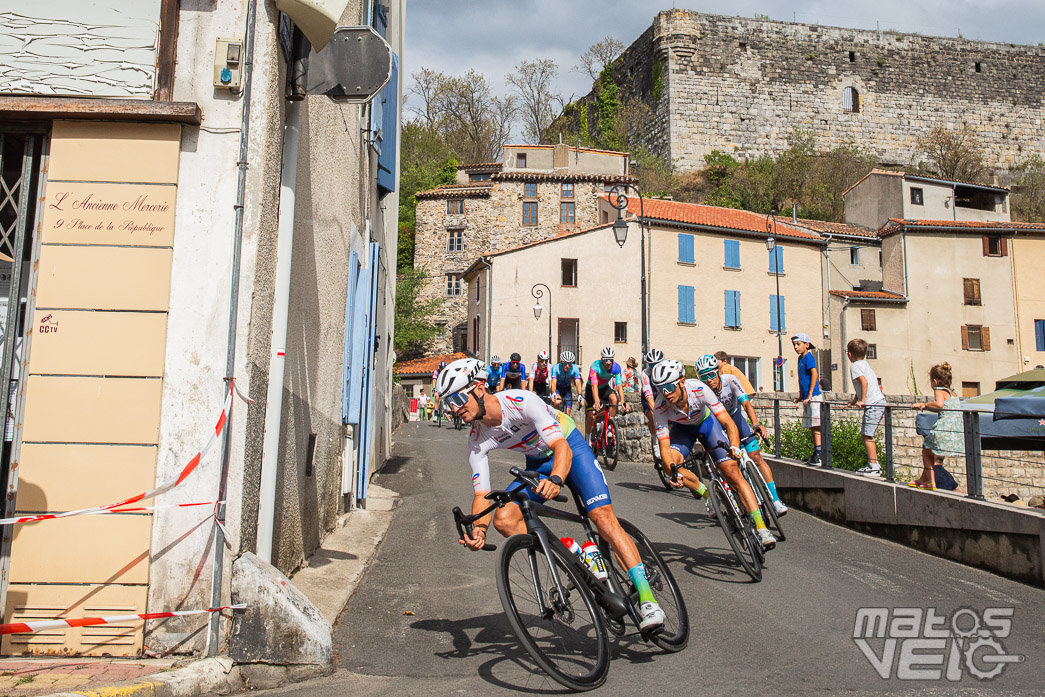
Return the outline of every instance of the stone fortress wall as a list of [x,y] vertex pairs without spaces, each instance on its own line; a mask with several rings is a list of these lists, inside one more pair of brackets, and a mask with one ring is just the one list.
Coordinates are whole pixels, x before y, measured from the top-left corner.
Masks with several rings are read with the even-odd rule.
[[[793,127],[812,131],[822,149],[853,144],[871,151],[882,163],[907,166],[918,162],[916,140],[936,126],[956,128],[968,122],[982,142],[991,167],[1003,173],[1030,156],[1045,153],[1045,47],[840,28],[705,14],[687,10],[667,10],[626,50],[615,67],[617,82],[631,87],[653,111],[641,138],[657,153],[670,159],[678,171],[704,167],[703,156],[716,149],[742,159],[783,152]],[[843,110],[843,90],[854,87],[859,95],[859,113]],[[594,94],[582,99],[589,111],[594,108]],[[576,121],[579,104],[566,117]]]

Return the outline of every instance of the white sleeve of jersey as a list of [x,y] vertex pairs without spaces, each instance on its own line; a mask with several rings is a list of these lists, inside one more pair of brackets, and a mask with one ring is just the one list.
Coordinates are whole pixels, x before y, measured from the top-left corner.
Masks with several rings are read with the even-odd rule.
[[667,417],[666,406],[663,402],[663,396],[656,398],[653,410],[653,417],[656,434],[658,440],[667,440],[669,437],[669,421]]
[[522,411],[525,418],[532,422],[539,436],[545,444],[550,447],[553,443],[564,438],[554,411],[545,402],[531,392],[524,399]]
[[475,440],[470,439],[468,460],[472,471],[472,483],[475,494],[488,494],[492,489],[490,478],[488,452],[492,448],[488,447],[491,442],[496,443],[490,439],[481,443]]
[[644,398],[654,398],[649,376],[646,371],[640,371],[641,381],[641,393]]

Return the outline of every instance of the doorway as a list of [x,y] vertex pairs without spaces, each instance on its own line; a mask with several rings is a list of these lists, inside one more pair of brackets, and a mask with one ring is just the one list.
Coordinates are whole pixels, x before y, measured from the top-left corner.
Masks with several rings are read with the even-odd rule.
[[[566,350],[572,351],[576,356],[577,363],[582,363],[579,341],[579,319],[575,318],[558,318],[558,345],[557,354],[561,355],[562,352]],[[558,355],[552,358],[557,359]]]

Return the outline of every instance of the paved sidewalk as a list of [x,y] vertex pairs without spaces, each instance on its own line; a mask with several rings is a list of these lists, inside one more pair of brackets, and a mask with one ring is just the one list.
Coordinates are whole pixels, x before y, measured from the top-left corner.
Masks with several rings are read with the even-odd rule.
[[49,658],[14,658],[0,659],[0,695],[21,696],[33,696],[103,687],[170,670],[176,659],[145,659],[141,660],[108,658]]

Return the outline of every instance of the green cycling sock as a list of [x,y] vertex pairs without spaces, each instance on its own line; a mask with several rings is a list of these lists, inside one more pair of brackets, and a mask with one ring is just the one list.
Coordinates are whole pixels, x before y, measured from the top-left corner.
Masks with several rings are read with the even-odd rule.
[[767,482],[767,486],[769,490],[774,501],[778,501],[780,500],[775,483],[775,482]]
[[706,486],[702,483],[698,483],[697,494],[703,498],[708,498],[710,494]]
[[657,602],[652,592],[645,574],[644,564],[640,563],[628,570],[628,573],[639,595],[640,602]]
[[756,510],[750,514],[752,519],[754,522],[757,530],[766,527],[762,514],[760,510]]

